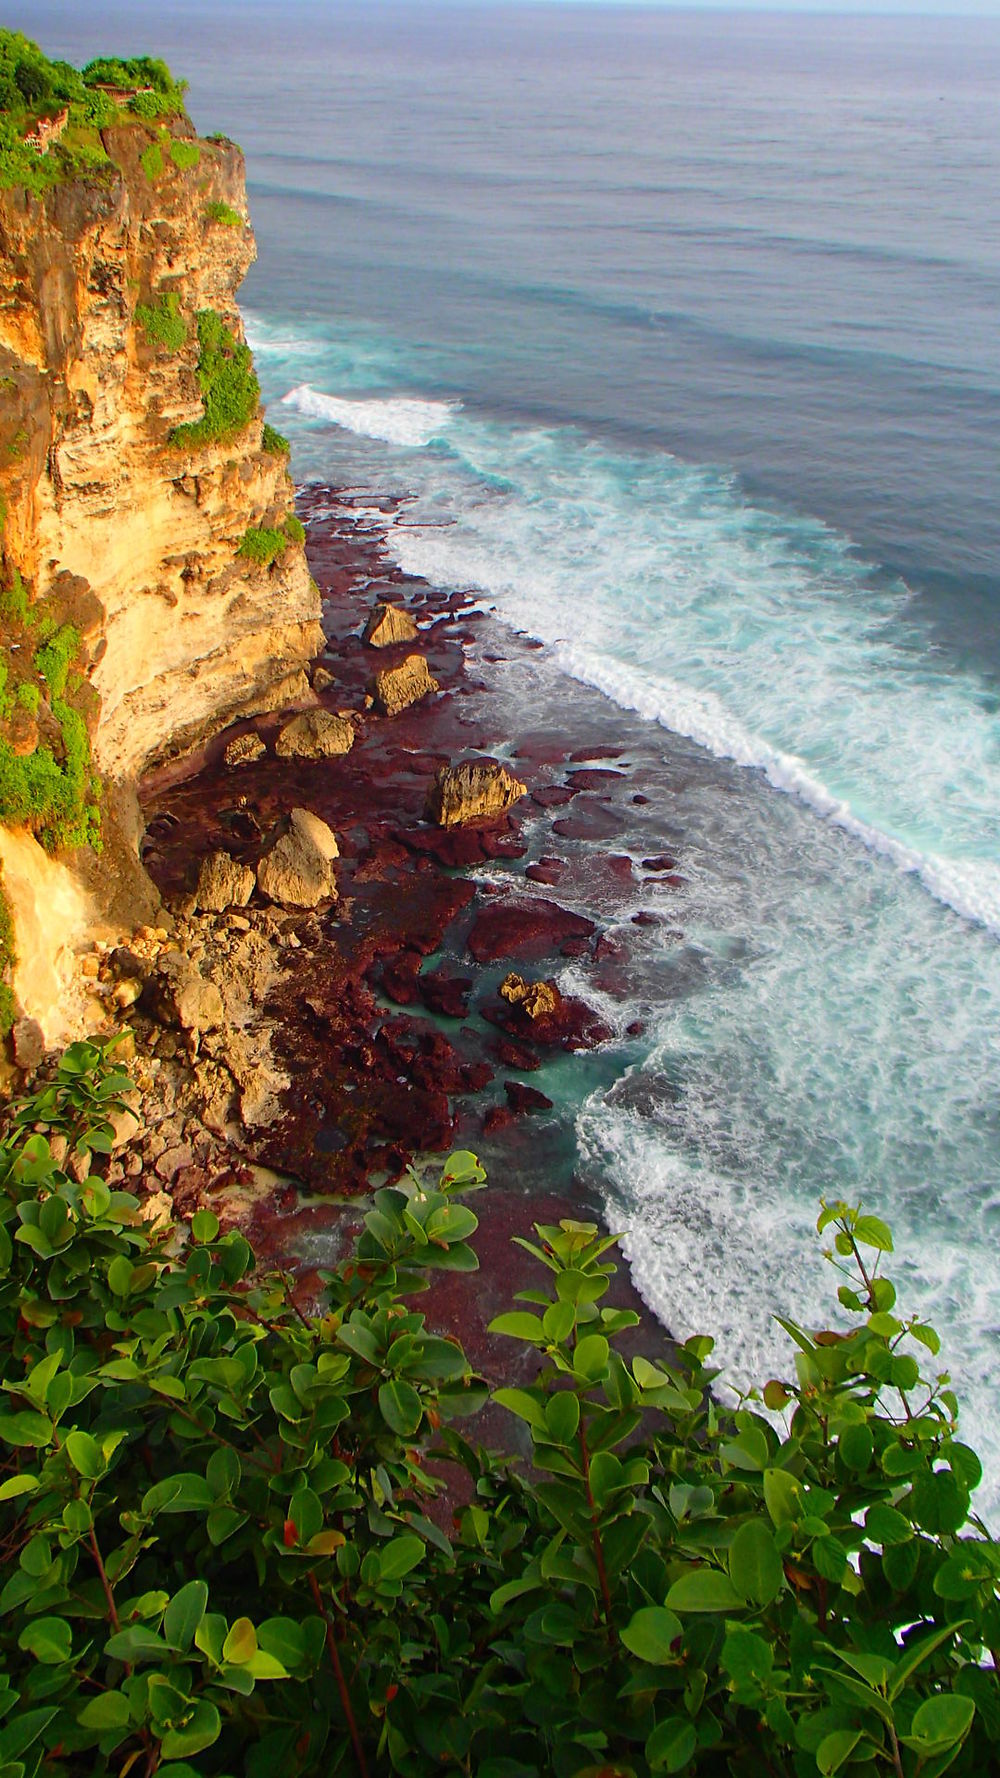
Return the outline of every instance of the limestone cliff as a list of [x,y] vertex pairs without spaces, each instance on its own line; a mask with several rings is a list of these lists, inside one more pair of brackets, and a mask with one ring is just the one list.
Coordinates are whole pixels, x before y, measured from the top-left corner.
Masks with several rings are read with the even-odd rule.
[[113,166],[35,197],[17,189],[0,193],[0,493],[6,502],[5,556],[58,621],[73,623],[83,636],[85,672],[100,699],[93,735],[94,762],[111,780],[132,779],[148,762],[188,746],[238,713],[285,702],[319,641],[318,604],[300,545],[291,541],[272,565],[239,557],[241,541],[249,529],[274,527],[292,503],[285,457],[262,449],[262,422],[256,412],[241,433],[191,445],[170,441],[175,428],[195,425],[203,415],[197,316],[216,313],[238,344],[244,338],[234,295],[256,252],[247,214],[241,151],[225,141],[195,142],[188,124],[175,119],[168,130],[125,122],[103,133]]
[[[139,881],[131,789],[146,766],[197,744],[236,716],[296,702],[309,692],[303,667],[320,646],[319,599],[306,566],[282,441],[264,427],[235,294],[256,252],[248,222],[242,154],[226,139],[198,140],[185,117],[164,124],[122,119],[100,133],[108,159],[38,195],[22,189],[0,190],[0,821],[39,832],[52,850],[71,848],[96,830],[98,800],[114,856],[97,891],[105,896],[130,872]],[[47,829],[29,807],[36,796],[71,808]],[[100,796],[86,756],[88,738]]]

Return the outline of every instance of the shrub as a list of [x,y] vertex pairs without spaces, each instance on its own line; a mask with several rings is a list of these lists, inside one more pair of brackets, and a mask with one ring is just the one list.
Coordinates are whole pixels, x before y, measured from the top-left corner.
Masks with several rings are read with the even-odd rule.
[[[315,1778],[334,1772],[419,1777],[449,1769],[488,1778],[645,1778],[654,1773],[922,1778],[992,1771],[1000,1711],[995,1665],[1000,1552],[968,1507],[980,1466],[955,1434],[955,1402],[942,1375],[923,1381],[915,1348],[937,1353],[933,1331],[899,1315],[879,1262],[892,1243],[882,1222],[842,1203],[820,1216],[855,1276],[839,1292],[854,1329],[815,1336],[789,1322],[797,1376],[764,1389],[779,1431],[752,1395],[732,1414],[711,1401],[710,1339],[690,1339],[667,1360],[623,1359],[615,1343],[636,1316],[606,1307],[614,1241],[583,1222],[539,1227],[528,1248],[546,1281],[493,1323],[493,1332],[529,1345],[541,1366],[533,1381],[494,1394],[530,1436],[534,1467],[472,1447],[450,1424],[486,1399],[456,1342],[433,1335],[408,1304],[434,1267],[473,1272],[476,1217],[460,1198],[485,1180],[474,1155],[452,1155],[434,1187],[413,1173],[374,1194],[356,1250],[328,1275],[325,1313],[301,1313],[281,1277],[255,1274],[250,1245],[203,1209],[192,1218],[187,1250],[138,1221],[136,1200],[98,1177],[128,1082],[106,1050],[74,1045],[51,1086],[18,1109],[0,1149],[0,1326],[7,1402],[0,1433],[9,1453],[0,1506],[9,1577],[0,1596],[0,1646],[12,1686],[0,1758],[30,1748],[29,1771],[102,1776],[129,1770]],[[440,1481],[422,1462],[428,1446],[466,1481],[447,1536]],[[66,1142],[79,1174],[77,1184],[57,1159]]]
[[8,622],[26,623],[28,614],[28,593],[18,569],[13,569],[10,587],[0,589],[0,617]]
[[199,421],[181,425],[172,432],[170,442],[179,447],[198,448],[211,443],[229,442],[243,432],[257,413],[260,392],[249,347],[238,342],[215,310],[200,311],[197,320],[199,351],[197,375],[205,412]]
[[225,202],[212,200],[205,207],[204,213],[207,220],[228,227],[243,227],[246,219],[236,210]]
[[51,699],[61,698],[65,690],[70,665],[79,653],[81,639],[79,632],[74,626],[63,624],[37,650],[34,659],[35,668],[47,685]]
[[189,170],[198,165],[200,158],[200,149],[197,142],[181,138],[171,137],[169,144],[169,154],[175,166],[182,171]]
[[[49,745],[41,745],[29,756],[18,755],[7,741],[0,739],[0,823],[27,826],[49,851],[86,845],[100,850],[100,782],[93,770],[88,730],[84,719],[49,684],[52,712],[59,724],[62,756],[59,761]],[[57,684],[65,666],[65,649],[57,649],[50,664]],[[35,694],[35,710],[41,698],[37,687],[27,684],[19,688],[18,695],[25,703]]]
[[17,687],[16,694],[16,701],[32,715],[36,714],[41,701],[41,694],[38,685],[31,681],[23,681]]
[[265,566],[269,565],[287,548],[289,540],[283,530],[274,528],[252,527],[245,532],[237,551],[238,557],[256,565]]
[[290,454],[291,446],[289,440],[270,424],[265,422],[263,429],[262,448],[268,453],[281,456],[286,456]]
[[150,183],[154,183],[161,175],[163,171],[163,159],[161,147],[157,141],[149,144],[140,157],[140,163],[143,171]]
[[305,527],[294,513],[290,513],[285,518],[283,528],[286,538],[292,543],[300,546],[304,544],[306,535]]
[[179,296],[174,292],[165,292],[153,306],[138,304],[135,311],[135,319],[143,329],[149,342],[173,353],[179,352],[187,340],[187,328],[180,313]]
[[2,876],[0,872],[0,1037],[6,1037],[17,1017],[17,1004],[10,981],[17,959],[13,918],[3,886]]

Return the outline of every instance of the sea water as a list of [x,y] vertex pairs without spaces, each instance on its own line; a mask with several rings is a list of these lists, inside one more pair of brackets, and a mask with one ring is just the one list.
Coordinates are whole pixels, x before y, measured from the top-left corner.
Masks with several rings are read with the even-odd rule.
[[[834,1290],[813,1230],[820,1194],[864,1201],[894,1225],[901,1306],[937,1323],[965,1407],[963,1427],[989,1463],[984,1505],[1000,1502],[1000,1149],[1000,475],[999,22],[984,20],[778,18],[602,7],[406,6],[256,8],[161,6],[137,31],[135,8],[96,24],[42,0],[21,23],[57,54],[155,48],[191,78],[194,117],[242,141],[261,258],[244,291],[270,418],[292,437],[294,473],[416,496],[390,541],[403,567],[449,587],[472,587],[497,614],[546,643],[531,695],[571,714],[559,673],[639,717],[655,796],[630,818],[624,849],[677,848],[685,884],[669,898],[670,932],[626,926],[643,1040],[619,1038],[603,1074],[559,1072],[559,1110],[575,1133],[575,1164],[604,1195],[646,1299],[678,1334],[710,1328],[736,1384],[788,1365],[772,1313],[826,1320]],[[528,718],[524,687],[510,684],[511,722]],[[634,909],[658,904],[647,884]]]

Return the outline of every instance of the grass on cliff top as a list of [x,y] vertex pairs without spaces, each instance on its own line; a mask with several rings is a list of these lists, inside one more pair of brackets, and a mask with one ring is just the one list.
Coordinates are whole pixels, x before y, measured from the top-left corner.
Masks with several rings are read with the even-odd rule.
[[[36,44],[19,32],[4,29],[0,31],[0,189],[21,187],[39,194],[65,178],[111,166],[99,132],[126,114],[149,121],[183,114],[186,83],[176,81],[165,63],[153,57],[99,58],[80,71],[67,62],[50,60]],[[23,141],[24,134],[42,119],[57,116],[65,107],[69,112],[68,125],[60,139],[43,154]],[[122,96],[120,104],[104,87],[114,87]],[[188,159],[175,164],[195,164]]]
[[229,442],[239,436],[257,415],[260,389],[253,367],[252,355],[248,346],[237,341],[219,314],[212,310],[203,310],[197,316],[199,351],[197,377],[203,400],[203,414],[201,420],[180,425],[170,434],[170,443],[181,448],[195,449],[209,444]]

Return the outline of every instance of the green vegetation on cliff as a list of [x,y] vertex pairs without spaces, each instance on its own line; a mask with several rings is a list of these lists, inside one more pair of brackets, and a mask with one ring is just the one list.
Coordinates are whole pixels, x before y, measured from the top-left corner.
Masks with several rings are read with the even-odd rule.
[[295,514],[287,514],[279,527],[250,527],[244,534],[237,552],[239,557],[257,565],[268,566],[281,555],[290,544],[303,545],[305,538],[305,528]]
[[1000,1727],[1000,1550],[969,1506],[981,1466],[956,1433],[957,1404],[943,1372],[924,1376],[921,1357],[939,1351],[933,1330],[901,1315],[881,1264],[892,1239],[880,1220],[839,1202],[824,1210],[849,1327],[817,1334],[788,1322],[794,1369],[730,1411],[712,1401],[711,1339],[694,1338],[653,1361],[619,1349],[636,1315],[607,1306],[614,1241],[583,1222],[538,1227],[524,1246],[538,1264],[536,1283],[491,1328],[521,1346],[516,1385],[494,1391],[494,1406],[519,1424],[532,1461],[489,1452],[458,1435],[453,1421],[482,1407],[489,1393],[454,1339],[436,1336],[410,1304],[436,1270],[474,1274],[476,1217],[461,1199],[485,1181],[473,1154],[452,1155],[436,1183],[413,1174],[373,1194],[355,1250],[326,1276],[326,1311],[310,1316],[290,1298],[287,1278],[258,1272],[249,1243],[203,1208],[182,1232],[143,1223],[137,1200],[99,1177],[129,1083],[106,1053],[81,1043],[66,1053],[54,1082],[16,1111],[0,1149],[0,1347],[3,1353],[0,1648],[5,1668],[0,1760],[27,1778],[106,1778],[129,1771],[169,1778],[425,1777],[447,1771],[483,1778],[829,1778],[966,1778],[993,1770]]
[[220,201],[212,201],[206,205],[204,213],[207,220],[228,227],[244,227],[244,217],[227,203]]
[[[149,121],[183,114],[186,83],[175,81],[165,63],[154,58],[98,59],[80,72],[68,63],[50,60],[37,45],[17,31],[0,30],[0,188],[22,186],[37,193],[73,174],[110,166],[100,132],[126,114]],[[40,146],[24,139],[41,126],[44,134],[50,124],[56,127]],[[178,165],[194,164],[187,160],[177,160]]]
[[0,734],[0,824],[28,827],[48,850],[100,844],[100,782],[93,770],[88,725],[78,704],[86,694],[85,682],[70,673],[82,642],[78,630],[31,605],[21,577],[15,571],[13,587],[0,594],[0,612],[6,620],[5,657],[0,663],[0,720],[7,724],[17,711],[28,718],[38,732],[22,735],[18,746],[11,730]]
[[11,984],[11,979],[17,960],[15,936],[13,920],[0,873],[0,1037],[5,1037],[10,1030],[17,1015],[17,1005]]
[[174,292],[166,292],[152,305],[138,304],[135,311],[136,322],[143,328],[149,343],[160,346],[168,352],[177,353],[187,341],[187,327],[180,313],[179,296]]
[[170,442],[177,447],[192,449],[215,443],[230,442],[242,433],[257,414],[260,392],[249,347],[237,341],[218,313],[212,310],[202,310],[197,317],[199,352],[197,377],[203,400],[203,417],[198,421],[180,425],[170,434]]

